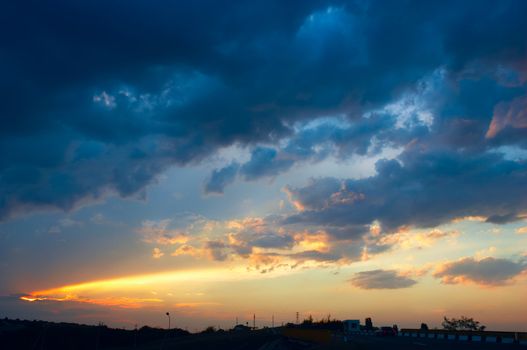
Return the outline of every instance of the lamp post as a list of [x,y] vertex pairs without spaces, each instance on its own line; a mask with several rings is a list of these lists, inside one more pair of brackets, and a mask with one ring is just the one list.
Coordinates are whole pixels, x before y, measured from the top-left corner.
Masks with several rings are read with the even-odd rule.
[[170,330],[171,324],[170,326],[171,322],[170,313],[168,312],[166,312],[166,314],[168,318],[168,330]]

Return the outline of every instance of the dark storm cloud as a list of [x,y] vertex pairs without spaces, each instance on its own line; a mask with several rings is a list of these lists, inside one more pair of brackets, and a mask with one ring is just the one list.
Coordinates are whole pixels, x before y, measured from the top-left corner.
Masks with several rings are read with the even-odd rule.
[[517,221],[521,219],[521,217],[520,217],[514,213],[508,213],[510,214],[500,215],[493,215],[489,216],[486,220],[486,222],[498,224],[505,224],[511,222]]
[[241,167],[241,173],[247,180],[253,180],[265,176],[272,176],[289,169],[293,165],[293,161],[289,159],[281,159],[275,149],[269,148],[257,147],[253,152],[250,160]]
[[322,210],[330,205],[331,196],[335,193],[339,193],[343,185],[342,182],[334,178],[319,178],[315,180],[312,180],[310,184],[301,188],[286,188],[286,192],[289,194],[290,198],[297,207],[302,210],[306,209],[310,211]]
[[401,274],[394,270],[378,270],[365,271],[354,274],[350,281],[353,286],[363,289],[398,289],[411,287],[418,282]]
[[265,234],[260,235],[250,242],[249,242],[252,246],[264,248],[290,248],[294,242],[292,237],[287,235]]
[[273,216],[269,216],[261,220],[248,220],[244,221],[241,228],[236,233],[231,233],[231,238],[236,242],[233,246],[238,248],[243,247],[250,250],[254,247],[272,249],[289,249],[293,246],[295,242],[293,237],[295,233],[289,232],[279,232],[280,226],[278,225],[279,219]]
[[[335,240],[359,239],[370,232],[370,225],[352,225],[352,224],[341,226],[335,225],[329,225],[325,226],[326,231],[331,237],[337,239]],[[292,218],[288,218],[288,220]]]
[[214,170],[205,185],[205,193],[216,193],[220,194],[223,193],[225,186],[231,183],[235,180],[239,167],[239,163],[234,162],[229,165],[223,168]]
[[521,261],[517,262],[506,259],[489,257],[479,260],[470,257],[456,261],[446,263],[438,267],[437,271],[434,273],[434,277],[441,279],[443,283],[452,284],[471,282],[483,285],[503,285],[507,283],[512,279],[527,269],[527,265],[526,261]]
[[[2,14],[2,33],[12,33],[2,41],[2,90],[4,99],[0,113],[2,120],[2,148],[1,175],[2,187],[0,216],[4,217],[16,210],[35,207],[56,207],[68,209],[80,201],[112,192],[125,196],[137,193],[167,166],[198,161],[218,147],[238,141],[247,143],[283,134],[287,129],[269,113],[249,110],[263,101],[254,100],[259,88],[254,86],[245,93],[238,89],[252,79],[252,65],[267,59],[258,47],[270,29],[277,30],[287,41],[306,16],[319,5],[311,3],[291,8],[277,8],[274,4],[247,6],[239,3],[218,7],[215,2],[197,4],[152,6],[143,1],[109,4],[93,2],[76,3],[62,2],[50,7],[36,2],[32,4],[5,5]],[[86,151],[85,143],[102,145],[98,152]],[[153,141],[150,145],[138,146],[145,139]],[[98,168],[98,172],[84,173],[91,168]]]
[[[21,1],[1,5],[0,17],[1,47],[0,65],[2,102],[0,106],[0,219],[23,210],[45,208],[70,209],[82,202],[114,193],[123,196],[141,194],[144,188],[169,166],[200,162],[221,147],[237,144],[254,148],[253,159],[241,167],[243,177],[250,180],[281,173],[290,168],[296,159],[282,158],[282,152],[258,145],[276,142],[295,133],[293,124],[326,115],[342,115],[351,121],[358,120],[364,112],[383,107],[405,91],[412,91],[420,79],[441,68],[455,86],[461,80],[480,82],[482,75],[490,76],[507,91],[499,92],[499,99],[511,100],[525,94],[524,85],[527,22],[523,19],[527,4],[521,1],[485,2],[408,2],[403,5],[380,1],[333,1],[302,1],[292,5],[277,1],[235,2],[196,1],[191,3],[165,3],[155,6],[146,1],[84,2],[59,1],[51,5],[36,1]],[[478,115],[465,124],[456,119],[474,112],[453,113],[441,109],[441,115],[457,116],[444,123],[437,121],[437,140],[449,139],[442,126],[466,125],[471,132],[467,139],[482,141],[493,115]],[[340,138],[351,149],[341,146],[342,154],[364,153],[372,138],[371,130],[361,130]],[[316,141],[316,135],[305,135],[287,152],[298,157],[316,158],[306,144]],[[498,142],[501,133],[516,132],[524,128],[521,115],[501,123],[506,127],[487,142]],[[211,183],[211,192],[220,192],[230,179],[227,175],[220,181]],[[498,102],[497,94],[473,96],[476,101]],[[392,133],[387,143],[400,137],[399,133]],[[519,101],[508,108],[515,111]],[[368,124],[363,119],[357,126]]]
[[490,222],[507,222],[527,206],[527,163],[504,160],[501,155],[492,153],[474,154],[438,150],[421,152],[419,144],[403,153],[398,160],[381,160],[376,165],[377,174],[369,178],[354,180],[339,180],[331,178],[313,180],[308,186],[298,189],[288,188],[291,199],[302,211],[286,219],[285,223],[299,223],[336,226],[363,225],[378,220],[386,233],[395,230],[400,226],[431,227],[447,222],[457,217],[472,216],[488,216]]
[[[324,121],[315,126],[305,125],[288,138],[282,148],[257,147],[251,151],[251,159],[239,167],[239,172],[245,180],[251,181],[266,177],[273,177],[287,171],[297,163],[316,162],[326,159],[329,155],[333,155],[340,159],[346,159],[353,155],[377,154],[383,147],[372,147],[372,141],[374,137],[379,144],[385,147],[397,147],[426,132],[423,127],[417,127],[410,130],[401,130],[393,131],[396,122],[394,118],[384,114],[379,114],[353,123],[349,125],[338,125],[343,120]],[[228,174],[230,179],[235,177],[238,168],[231,165],[224,168],[213,170],[209,181],[205,187],[205,192],[223,193],[224,187],[233,181],[218,181]],[[217,187],[208,188],[213,185]]]

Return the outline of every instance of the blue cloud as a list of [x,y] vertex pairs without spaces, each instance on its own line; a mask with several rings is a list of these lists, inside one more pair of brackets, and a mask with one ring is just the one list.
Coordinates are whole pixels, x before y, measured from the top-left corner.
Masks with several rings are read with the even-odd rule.
[[293,160],[285,158],[280,158],[277,151],[272,148],[257,147],[252,153],[249,161],[241,166],[240,173],[248,180],[254,180],[264,176],[273,176],[288,170],[294,163]]
[[393,160],[381,160],[376,164],[377,174],[372,177],[357,180],[317,179],[307,186],[299,188],[288,188],[291,200],[304,210],[300,213],[292,215],[285,219],[285,223],[299,223],[324,226],[346,227],[352,225],[367,225],[376,220],[380,222],[385,232],[392,232],[401,226],[434,227],[458,217],[479,215],[489,217],[489,222],[501,223],[516,219],[516,213],[523,211],[527,204],[526,198],[527,166],[524,162],[505,160],[501,154],[471,154],[441,150],[422,152],[419,143]]
[[210,177],[205,185],[205,193],[223,193],[225,186],[233,182],[237,174],[239,167],[240,167],[238,163],[234,162],[229,165],[223,168],[219,169],[213,171]]
[[[411,133],[443,147],[483,153],[487,148],[513,143],[525,147],[523,123],[515,123],[490,140],[484,138],[496,103],[512,101],[526,95],[524,55],[527,24],[523,17],[527,4],[520,1],[485,2],[481,1],[391,4],[386,2],[322,1],[315,0],[289,4],[274,1],[232,2],[227,5],[211,1],[166,4],[157,7],[145,1],[110,4],[96,1],[59,2],[52,7],[38,3],[1,5],[0,31],[12,34],[2,39],[0,68],[3,102],[0,106],[0,219],[33,209],[54,208],[69,210],[83,202],[113,193],[124,197],[138,195],[166,169],[201,162],[220,148],[236,144],[253,149],[253,158],[238,170],[244,179],[251,180],[286,172],[297,160],[264,145],[277,144],[295,134],[294,125],[327,115],[341,115],[350,122],[361,120],[366,113],[379,110],[405,93],[419,90],[420,80],[441,68],[445,73],[445,86],[452,88],[441,98],[430,99],[436,113],[432,128]],[[291,156],[315,158],[325,155],[306,145],[319,143],[326,134],[344,154],[364,153],[373,142],[405,144],[411,134],[398,131],[388,123],[367,131],[320,131],[321,135],[306,135],[288,150]],[[353,124],[366,128],[374,119]]]

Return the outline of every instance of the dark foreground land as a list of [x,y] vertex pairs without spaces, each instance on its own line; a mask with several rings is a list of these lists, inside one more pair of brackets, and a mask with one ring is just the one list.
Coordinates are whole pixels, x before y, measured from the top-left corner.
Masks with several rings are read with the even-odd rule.
[[60,350],[72,349],[79,350],[122,350],[126,349],[149,350],[188,350],[198,349],[231,350],[284,350],[288,349],[295,350],[354,349],[358,350],[375,349],[446,349],[450,350],[463,349],[523,349],[527,350],[527,346],[508,344],[468,343],[468,342],[405,337],[381,337],[369,335],[358,335],[351,337],[345,343],[343,337],[337,334],[332,339],[330,343],[320,344],[300,340],[284,336],[284,330],[279,328],[250,331],[220,331],[191,334],[183,330],[175,329],[169,331],[146,327],[136,330],[113,329],[103,326],[90,326],[67,323],[55,323],[39,321],[25,321],[0,319],[0,349],[13,350],[43,350],[47,349]]
[[214,334],[207,337],[191,337],[187,339],[167,341],[161,348],[161,344],[152,344],[139,348],[144,350],[165,349],[220,349],[247,350],[251,349],[262,350],[284,350],[288,349],[297,350],[346,350],[373,350],[380,349],[409,350],[416,349],[420,350],[427,349],[433,350],[440,349],[454,350],[469,349],[478,349],[487,350],[500,349],[504,350],[511,349],[527,349],[527,347],[513,344],[500,344],[472,343],[441,340],[423,340],[399,337],[386,338],[373,336],[356,336],[345,343],[338,341],[328,344],[317,344],[300,341],[262,330],[245,334],[227,335]]

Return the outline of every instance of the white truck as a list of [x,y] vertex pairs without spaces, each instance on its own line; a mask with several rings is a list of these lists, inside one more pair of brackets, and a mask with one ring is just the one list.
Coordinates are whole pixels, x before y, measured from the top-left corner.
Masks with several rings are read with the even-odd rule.
[[343,321],[344,327],[344,332],[347,333],[356,333],[360,331],[360,321],[358,320],[345,320]]

